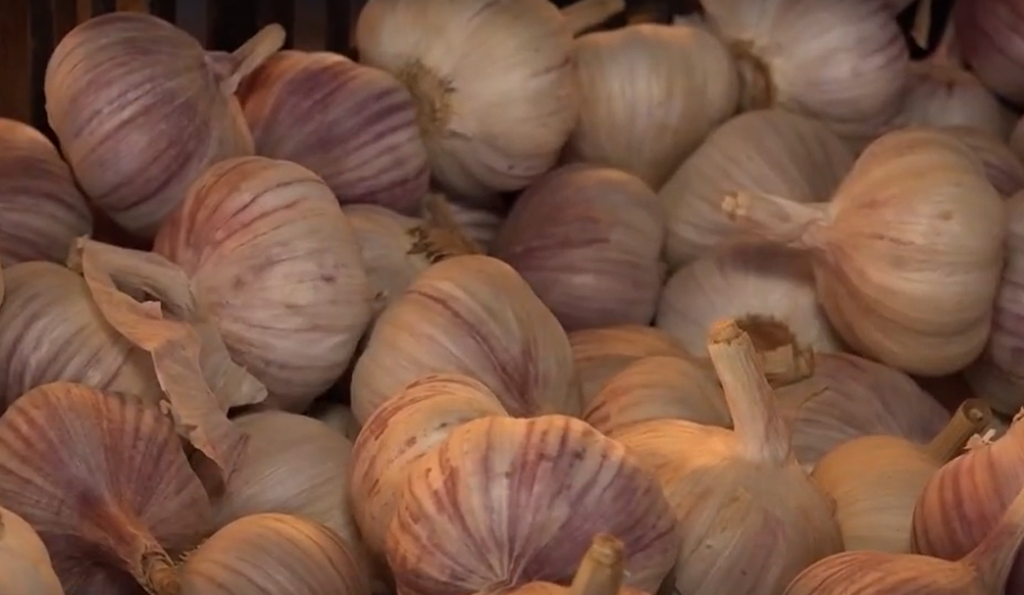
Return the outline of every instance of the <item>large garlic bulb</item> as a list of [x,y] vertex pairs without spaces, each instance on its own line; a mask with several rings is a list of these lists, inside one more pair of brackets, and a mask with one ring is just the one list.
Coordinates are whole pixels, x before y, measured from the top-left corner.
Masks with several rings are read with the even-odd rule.
[[981,163],[971,149],[948,133],[935,129],[910,128],[885,134],[866,149],[829,203],[805,205],[761,192],[742,192],[724,198],[722,210],[760,237],[808,251],[813,258],[819,298],[834,327],[849,345],[863,354],[909,372],[930,377],[956,372],[971,362],[983,351],[990,329],[994,301],[1002,269],[1005,216],[1003,201],[989,181]]
[[674,268],[710,253],[729,238],[732,228],[720,209],[721,196],[747,187],[803,203],[818,200],[831,194],[852,166],[855,157],[847,145],[821,122],[776,109],[755,111],[737,116],[716,129],[694,153],[684,162],[658,192],[668,211],[667,259]]
[[703,140],[715,127],[733,114],[738,99],[739,83],[731,56],[723,44],[711,33],[695,27],[642,24],[609,31],[603,31],[584,35],[576,41],[574,56],[580,81],[581,101],[580,119],[569,140],[568,150],[572,157],[588,162],[611,166],[636,175],[657,191],[671,173]]
[[469,196],[522,188],[554,165],[562,147],[576,123],[579,110],[579,93],[572,57],[572,32],[600,22],[620,9],[622,4],[600,0],[583,0],[585,9],[571,8],[567,19],[547,0],[523,0],[495,2],[488,0],[369,0],[359,15],[355,36],[361,62],[388,71],[407,86],[418,106],[420,126],[433,174],[444,187]]

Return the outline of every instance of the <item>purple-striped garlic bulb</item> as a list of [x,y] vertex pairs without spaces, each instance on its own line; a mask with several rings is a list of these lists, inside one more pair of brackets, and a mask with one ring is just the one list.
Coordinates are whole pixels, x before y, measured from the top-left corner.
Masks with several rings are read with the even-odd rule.
[[318,176],[298,164],[254,156],[225,160],[211,167],[192,186],[180,209],[168,219],[158,234],[154,250],[179,265],[192,280],[192,290],[201,309],[215,321],[232,356],[266,386],[270,394],[268,405],[302,412],[344,372],[371,317],[373,296],[354,233],[332,192]]
[[429,170],[426,151],[417,124],[416,106],[407,89],[388,73],[356,63],[337,53],[287,50],[277,53],[242,82],[238,95],[253,136],[257,154],[300,164],[321,176],[342,204],[365,203],[376,204],[407,215],[416,215],[429,184]]
[[494,255],[512,265],[568,331],[626,324],[647,324],[653,318],[664,277],[664,268],[660,259],[665,233],[663,208],[654,192],[637,177],[615,169],[581,164],[562,166],[540,178],[518,198],[502,227],[492,249]]
[[239,81],[284,44],[284,29],[277,25],[267,26],[234,53],[207,53],[195,38],[173,25],[148,14],[120,11],[95,17],[77,26],[60,41],[48,63],[45,81],[46,110],[49,122],[60,142],[61,148],[84,192],[117,223],[133,234],[151,238],[165,217],[179,206],[190,184],[208,167],[222,159],[254,153],[253,141],[234,93]]
[[44,260],[63,263],[66,259],[73,239],[89,234],[92,228],[92,216],[85,198],[76,186],[71,171],[51,142],[39,131],[26,124],[13,120],[0,118],[0,245],[0,258],[6,266],[25,261]]

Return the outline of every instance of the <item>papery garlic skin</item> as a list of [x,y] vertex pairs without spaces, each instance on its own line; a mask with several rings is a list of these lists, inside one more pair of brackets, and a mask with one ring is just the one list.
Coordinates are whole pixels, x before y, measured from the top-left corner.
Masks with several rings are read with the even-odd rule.
[[371,316],[372,292],[363,264],[355,234],[330,189],[313,172],[293,163],[258,157],[245,157],[223,161],[208,169],[191,188],[181,208],[167,220],[156,239],[154,250],[180,266],[192,279],[192,288],[204,312],[215,320],[234,360],[248,369],[270,391],[269,405],[301,412],[343,373]]
[[361,62],[390,72],[408,88],[418,104],[420,125],[433,176],[446,188],[469,197],[520,189],[552,167],[577,120],[579,96],[571,57],[572,43],[571,32],[556,8],[546,0],[522,0],[496,3],[485,0],[434,1],[372,0],[364,5],[356,25],[355,38]]
[[354,204],[342,208],[352,228],[360,248],[361,257],[372,289],[384,301],[389,302],[397,298],[420,272],[430,265],[426,253],[413,253],[417,229],[422,229],[424,224],[421,220],[405,216],[380,206],[374,205]]
[[388,74],[353,62],[338,53],[286,50],[277,53],[245,80],[238,93],[246,119],[252,132],[257,154],[298,163],[321,176],[342,204],[364,203],[375,204],[409,215],[415,215],[430,183],[427,156],[416,122],[416,107],[407,90]]
[[738,100],[739,82],[731,56],[723,44],[709,32],[694,27],[642,24],[583,35],[575,43],[574,57],[580,82],[581,106],[579,121],[569,140],[567,150],[574,159],[612,167],[634,174],[657,191],[674,170],[703,140],[714,128],[733,114]]
[[65,595],[58,578],[55,573],[48,553],[44,544],[31,526],[23,519],[9,510],[0,508],[0,593],[15,595]]
[[734,228],[721,212],[720,204],[723,196],[744,189],[754,189],[796,201],[811,202],[830,196],[853,165],[854,155],[849,146],[821,122],[773,108],[741,114],[717,128],[691,156],[683,162],[658,193],[669,215],[665,254],[671,266],[676,268],[713,252],[721,245],[732,239]]
[[943,128],[943,130],[954,136],[969,147],[981,161],[989,181],[1002,197],[1011,197],[1024,188],[1024,161],[1009,148],[1000,138],[974,128],[960,126]]
[[908,81],[902,111],[896,119],[899,125],[945,127],[962,126],[986,133],[998,140],[1004,140],[1008,137],[1015,115],[1001,103],[974,75],[954,64],[936,63],[926,60],[922,62],[912,62],[908,68]]
[[0,256],[5,266],[32,260],[44,260],[63,263],[68,255],[72,241],[76,238],[90,233],[92,229],[92,216],[85,198],[78,189],[69,168],[51,142],[39,131],[21,122],[0,117],[0,210],[4,214],[0,221]]
[[353,372],[351,389],[353,413],[364,425],[371,414],[409,382],[431,373],[459,373],[480,381],[492,391],[511,415],[529,415],[548,412],[580,413],[581,403],[579,382],[572,365],[572,353],[563,328],[525,282],[509,265],[488,256],[468,255],[446,259],[425,270],[377,320]]
[[670,335],[689,352],[699,356],[706,355],[707,333],[712,324],[724,318],[771,320],[782,323],[794,334],[798,344],[818,352],[841,351],[839,341],[818,303],[810,261],[804,255],[778,247],[759,245],[742,245],[724,249],[677,270],[666,283],[658,307],[656,326]]

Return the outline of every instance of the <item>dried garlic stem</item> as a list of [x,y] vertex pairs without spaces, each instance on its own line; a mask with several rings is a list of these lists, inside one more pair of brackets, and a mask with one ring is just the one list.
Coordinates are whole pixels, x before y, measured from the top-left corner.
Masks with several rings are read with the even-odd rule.
[[622,542],[613,536],[604,533],[595,535],[592,544],[583,558],[571,584],[568,595],[617,595],[621,588],[624,577],[624,547]]
[[230,95],[234,94],[243,78],[249,75],[272,55],[283,47],[286,37],[285,29],[280,25],[275,23],[266,26],[235,51],[229,54],[219,53],[209,56],[215,71],[222,76],[220,86],[224,93]]
[[1017,495],[998,523],[979,545],[961,561],[974,568],[980,581],[986,586],[985,592],[994,594],[1003,592],[1008,578],[1016,560],[1017,554],[1024,542],[1024,488]]
[[931,0],[919,0],[911,30],[911,36],[915,43],[921,48],[927,48],[930,36],[930,32],[932,24],[932,18],[933,8]]
[[944,463],[963,453],[970,439],[975,435],[986,431],[992,420],[992,412],[988,405],[981,399],[970,399],[962,403],[943,430],[928,443],[927,450],[932,457]]
[[149,595],[176,595],[180,594],[180,588],[178,572],[170,558],[164,551],[146,553],[142,558],[142,580],[138,581]]
[[708,351],[721,384],[733,420],[734,430],[744,454],[751,460],[762,461],[781,465],[792,459],[790,434],[787,426],[776,410],[774,394],[761,368],[760,361],[750,337],[734,321],[730,319],[714,324],[709,333]]
[[763,193],[750,191],[741,191],[723,198],[721,205],[723,213],[732,221],[765,239],[794,248],[807,249],[821,246],[825,239],[826,226],[829,220],[825,203],[799,203],[779,197]]
[[624,0],[579,0],[578,2],[561,9],[561,14],[566,21],[570,31],[575,35],[579,35],[586,30],[600,24],[625,10],[626,4]]
[[409,254],[423,254],[429,262],[434,263],[454,256],[483,253],[482,247],[466,236],[452,214],[447,201],[441,194],[431,192],[423,201],[427,219],[424,225],[413,228],[410,232],[414,241]]
[[749,336],[761,359],[762,369],[770,385],[774,387],[786,386],[810,377],[814,370],[814,355],[811,349],[800,346],[794,333],[784,322],[762,315],[753,314],[736,319],[736,325]]

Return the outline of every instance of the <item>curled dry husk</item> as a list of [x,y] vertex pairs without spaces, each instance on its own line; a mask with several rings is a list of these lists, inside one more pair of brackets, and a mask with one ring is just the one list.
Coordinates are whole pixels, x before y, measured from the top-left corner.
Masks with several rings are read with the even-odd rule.
[[496,397],[480,383],[459,375],[437,375],[417,380],[372,414],[354,448],[353,499],[359,520],[371,547],[383,536],[383,548],[400,592],[416,595],[447,595],[512,589],[534,580],[567,581],[595,532],[604,532],[615,536],[625,544],[627,584],[653,593],[677,558],[678,536],[675,525],[657,482],[631,459],[623,447],[580,420],[558,414],[516,420],[503,411]]
[[269,25],[233,54],[207,54],[199,43],[186,32],[151,15],[133,12],[114,12],[86,20],[61,39],[48,62],[45,84],[47,118],[77,179],[87,195],[117,223],[134,233],[152,238],[163,219],[179,206],[189,185],[210,165],[226,158],[254,153],[253,141],[233,92],[242,78],[283,45],[285,33],[279,25]]
[[819,299],[839,335],[858,352],[903,370],[925,376],[938,376],[958,371],[973,361],[983,350],[988,336],[994,301],[1003,264],[1004,210],[1002,199],[985,177],[983,165],[967,146],[948,133],[935,129],[910,128],[885,134],[864,151],[829,203],[805,205],[761,192],[742,192],[723,198],[722,210],[756,236],[807,251],[812,255]]
[[712,252],[721,244],[729,240],[732,228],[720,208],[721,196],[748,188],[802,202],[814,201],[830,195],[853,165],[854,155],[846,144],[822,123],[777,109],[756,111],[739,115],[717,128],[691,156],[684,162],[659,191],[659,196],[666,206],[668,218],[666,255],[673,269]]
[[287,50],[275,54],[242,82],[238,96],[253,136],[257,154],[298,163],[320,176],[342,204],[361,203],[375,204],[409,215],[416,215],[429,186],[429,171],[426,152],[416,123],[416,106],[405,87],[387,73],[361,65],[335,53]]
[[174,578],[172,555],[192,548],[213,528],[207,493],[188,463],[172,423],[154,407],[72,383],[53,383],[36,388],[20,398],[0,419],[0,504],[24,519],[35,529],[51,554],[54,568],[68,595],[121,594],[137,593],[140,586],[149,593],[159,594]]
[[741,245],[729,247],[680,268],[671,276],[662,293],[655,325],[670,335],[691,354],[705,355],[707,331],[713,323],[724,318],[778,321],[786,326],[799,344],[819,352],[840,351],[840,345],[817,301],[811,265],[807,256],[784,248],[759,245]]
[[696,27],[641,24],[610,31],[602,31],[584,35],[576,41],[574,55],[580,81],[581,101],[580,117],[567,146],[569,155],[575,159],[617,168],[635,175],[656,190],[666,181],[672,172],[703,140],[713,129],[734,114],[738,100],[739,82],[733,61],[727,49],[712,33]]
[[51,559],[45,545],[31,526],[22,518],[10,511],[0,507],[0,592],[13,594],[44,595],[65,595],[58,578],[54,571]]
[[614,169],[581,164],[562,166],[540,178],[519,197],[501,228],[492,250],[493,255],[512,265],[568,331],[625,324],[647,324],[653,317],[663,281],[663,267],[660,258],[664,237],[663,211],[656,195],[637,177]]
[[722,385],[735,429],[731,430],[680,420],[656,420],[630,425],[611,435],[657,475],[677,518],[683,542],[675,572],[676,591],[696,595],[739,593],[772,595],[778,593],[805,567],[842,549],[842,539],[833,514],[832,503],[809,478],[792,455],[789,429],[776,410],[774,394],[765,378],[752,340],[731,320],[714,325],[709,334],[708,351]]
[[355,364],[351,388],[353,412],[364,425],[372,412],[411,381],[428,373],[457,372],[479,380],[495,393],[508,412],[516,416],[556,412],[579,414],[581,406],[579,382],[572,365],[572,353],[565,333],[554,316],[512,267],[492,257],[471,254],[446,258],[422,272],[398,299],[378,317],[362,355]]
[[0,257],[8,266],[24,261],[41,260],[63,263],[74,239],[92,232],[92,218],[88,204],[76,185],[70,170],[52,143],[39,131],[21,122],[0,117],[0,210],[4,214],[0,220]]
[[361,11],[354,36],[361,61],[389,72],[407,87],[417,104],[419,125],[426,146],[433,175],[445,188],[466,196],[481,196],[496,191],[519,190],[551,168],[578,119],[580,97],[572,55],[574,34],[622,10],[622,0],[585,0],[561,14],[548,0],[522,0],[514,2],[492,2],[488,0],[438,1],[370,0]]
[[1024,189],[1024,163],[1018,155],[1014,153],[1006,143],[988,133],[975,129],[962,127],[948,127],[944,129],[973,150],[976,156],[981,160],[988,180],[1003,197],[1009,197]]
[[314,173],[297,164],[260,157],[243,157],[222,161],[205,172],[191,188],[181,208],[168,219],[156,238],[154,250],[179,265],[190,279],[197,305],[216,324],[235,361],[253,373],[269,390],[269,405],[301,412],[343,374],[372,315],[373,294],[365,272],[355,234],[330,189]]

